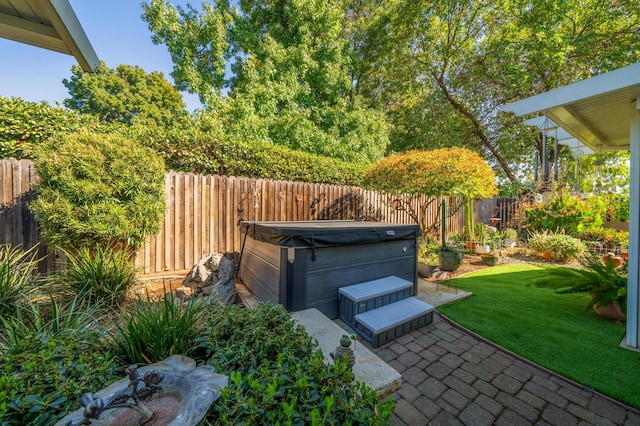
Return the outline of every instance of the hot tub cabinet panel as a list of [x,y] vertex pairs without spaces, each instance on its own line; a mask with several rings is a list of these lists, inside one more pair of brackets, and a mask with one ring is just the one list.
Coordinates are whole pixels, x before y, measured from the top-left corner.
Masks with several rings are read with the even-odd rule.
[[[393,275],[397,276],[413,283],[413,295],[417,290],[416,238],[419,234],[418,225],[407,225],[346,221],[315,221],[311,222],[286,222],[286,229],[279,228],[283,222],[243,222],[241,228],[244,242],[240,266],[240,278],[254,295],[260,300],[283,304],[290,311],[316,308],[331,318],[338,318],[338,288]],[[315,246],[307,245],[311,240]],[[266,235],[260,234],[264,228]],[[278,232],[290,234],[282,236]],[[283,246],[279,244],[288,244],[293,246]],[[335,245],[330,245],[333,238]]]

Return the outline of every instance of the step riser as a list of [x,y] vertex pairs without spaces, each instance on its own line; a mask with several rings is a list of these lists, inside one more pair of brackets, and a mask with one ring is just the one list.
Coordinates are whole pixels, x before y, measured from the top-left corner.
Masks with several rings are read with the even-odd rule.
[[414,318],[395,326],[387,330],[376,332],[370,330],[362,324],[356,322],[355,327],[356,332],[364,339],[368,341],[374,348],[384,344],[410,332],[420,328],[431,323],[433,319],[433,311],[430,311],[416,318]]
[[407,298],[412,296],[412,288],[397,291],[393,293],[380,296],[365,301],[355,302],[344,296],[341,299],[339,305],[339,315],[341,320],[351,327],[354,328],[354,317],[359,314],[364,313]]

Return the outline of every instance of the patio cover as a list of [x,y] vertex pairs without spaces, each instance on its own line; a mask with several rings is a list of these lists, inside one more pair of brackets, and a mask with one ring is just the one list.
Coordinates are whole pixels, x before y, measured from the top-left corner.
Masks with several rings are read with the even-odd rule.
[[99,64],[99,60],[76,16],[68,0],[0,0],[0,37],[24,43],[74,56],[84,71],[92,73]]
[[625,342],[630,348],[639,348],[640,332],[640,317],[639,313],[640,297],[639,289],[640,189],[640,62],[636,64],[622,68],[506,105],[502,109],[520,116],[544,115],[593,151],[599,153],[614,150],[631,150],[629,234],[629,254],[627,320]]

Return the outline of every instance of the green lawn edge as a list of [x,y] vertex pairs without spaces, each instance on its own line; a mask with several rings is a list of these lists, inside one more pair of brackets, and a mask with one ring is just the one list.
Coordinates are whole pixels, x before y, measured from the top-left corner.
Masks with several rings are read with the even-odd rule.
[[559,374],[635,408],[640,409],[640,353],[619,347],[625,332],[625,325],[597,316],[592,310],[586,310],[589,300],[588,295],[579,293],[569,294],[558,294],[553,290],[576,278],[577,270],[572,268],[529,265],[499,265],[459,277],[449,283],[474,294],[466,298],[438,307],[437,311],[458,324],[516,354]]

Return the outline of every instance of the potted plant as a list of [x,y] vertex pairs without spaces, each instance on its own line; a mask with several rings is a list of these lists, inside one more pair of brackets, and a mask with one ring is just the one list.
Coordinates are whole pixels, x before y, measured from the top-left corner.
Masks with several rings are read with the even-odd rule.
[[592,253],[587,253],[580,258],[580,262],[586,269],[584,272],[584,280],[578,282],[568,288],[558,290],[559,293],[565,293],[584,292],[589,294],[590,298],[590,302],[587,309],[593,308],[596,313],[602,316],[619,321],[626,321],[626,315],[627,283],[627,275],[624,268],[619,268],[615,266],[613,261],[608,257],[603,264],[600,255]]
[[516,239],[518,238],[518,234],[516,230],[512,228],[506,228],[502,230],[501,234],[503,239],[503,243],[505,248],[514,248],[516,244]]
[[438,265],[437,246],[432,238],[422,237],[418,243],[418,275],[423,278],[430,278]]
[[477,254],[485,253],[489,253],[491,251],[491,247],[487,244],[488,230],[485,225],[481,223],[477,223],[475,227],[476,229],[476,234],[480,242],[476,245],[475,250]]
[[445,271],[455,271],[459,266],[462,261],[464,254],[454,245],[446,244],[439,247],[439,251],[438,255],[439,261],[439,269]]
[[499,260],[499,255],[493,252],[489,252],[491,253],[481,253],[480,256],[482,263],[486,265],[487,266],[494,266],[498,264]]

